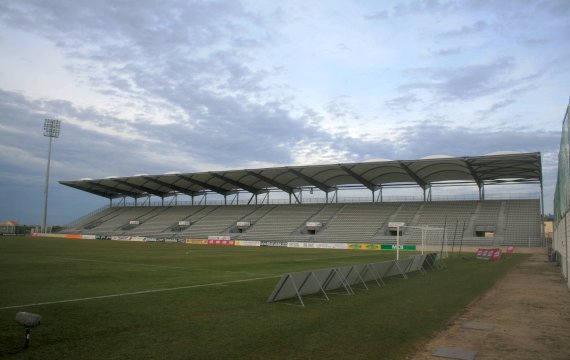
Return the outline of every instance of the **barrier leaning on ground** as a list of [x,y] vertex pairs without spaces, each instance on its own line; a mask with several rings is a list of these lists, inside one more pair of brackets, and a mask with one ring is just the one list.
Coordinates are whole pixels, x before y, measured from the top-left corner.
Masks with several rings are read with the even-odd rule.
[[429,268],[436,268],[438,264],[438,253],[432,253],[412,256],[406,259],[392,260],[382,262],[311,270],[283,274],[266,302],[275,302],[295,298],[304,306],[303,296],[319,295],[321,299],[328,301],[330,292],[339,290],[344,294],[351,295],[355,294],[354,287],[359,286],[368,289],[367,283],[376,282],[379,287],[384,286],[383,278],[399,275],[406,279],[408,273],[418,271],[424,272]]

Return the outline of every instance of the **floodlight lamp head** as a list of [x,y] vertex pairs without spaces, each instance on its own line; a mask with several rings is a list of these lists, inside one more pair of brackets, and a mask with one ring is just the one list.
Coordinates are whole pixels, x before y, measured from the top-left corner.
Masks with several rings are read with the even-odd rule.
[[49,137],[57,138],[59,137],[61,121],[57,119],[45,119],[44,124],[44,136]]

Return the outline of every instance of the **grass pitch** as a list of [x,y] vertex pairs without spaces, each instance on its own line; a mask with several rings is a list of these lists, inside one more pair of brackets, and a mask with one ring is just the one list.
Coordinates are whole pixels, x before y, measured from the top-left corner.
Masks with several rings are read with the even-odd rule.
[[[282,273],[295,271],[381,261],[394,258],[394,252],[205,246],[178,244],[12,237],[2,237],[0,243],[0,357],[44,359],[123,359],[127,358],[166,359],[321,359],[340,358],[363,359],[403,359],[473,300],[492,286],[509,268],[522,260],[525,255],[512,255],[494,263],[478,261],[471,255],[466,259],[453,258],[446,260],[447,270],[430,271],[427,275],[411,274],[408,280],[389,278],[384,289],[374,285],[351,296],[331,295],[331,302],[307,300],[305,308],[265,302]],[[43,315],[43,324],[33,329],[29,349],[24,349],[24,329],[13,320],[19,310]]]

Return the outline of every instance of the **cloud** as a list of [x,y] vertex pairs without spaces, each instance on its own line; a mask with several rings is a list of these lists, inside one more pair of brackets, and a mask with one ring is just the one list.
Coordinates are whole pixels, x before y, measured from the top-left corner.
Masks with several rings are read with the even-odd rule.
[[479,33],[489,29],[489,24],[484,21],[480,20],[469,26],[463,26],[459,29],[445,32],[442,33],[438,36],[445,37],[465,37],[463,36]]
[[[56,66],[79,93],[49,91],[64,82],[56,75],[44,79],[40,87],[33,77],[39,74],[33,51],[24,52],[28,60],[23,66],[16,56],[3,56],[0,65],[8,64],[0,75],[0,145],[0,167],[4,176],[0,178],[3,199],[27,183],[40,198],[47,142],[40,133],[44,117],[62,118],[62,136],[54,142],[53,175],[57,180],[178,171],[201,171],[266,166],[355,161],[377,158],[415,158],[435,153],[475,155],[508,148],[545,148],[544,138],[552,141],[546,122],[536,122],[538,112],[545,117],[556,109],[554,98],[566,88],[568,50],[561,46],[570,32],[567,1],[531,1],[523,6],[513,1],[408,1],[385,7],[374,4],[351,5],[332,3],[325,7],[294,2],[277,6],[257,2],[217,1],[68,1],[32,1],[0,2],[0,26],[10,33],[11,47],[0,40],[0,51],[36,46],[34,41],[13,45],[19,33],[49,43],[47,58],[62,57],[41,68],[46,71]],[[24,87],[16,75],[6,81],[13,68],[29,74]],[[81,196],[64,190],[60,196],[72,202]],[[484,119],[488,129],[473,128]],[[538,135],[532,138],[530,128],[536,129]]]
[[498,129],[469,126],[461,126],[442,124],[438,121],[426,120],[409,124],[394,130],[398,139],[398,158],[407,159],[415,159],[425,156],[436,154],[444,154],[454,156],[476,156],[498,151],[542,152],[543,176],[547,207],[551,204],[556,181],[557,165],[557,157],[560,135],[559,130],[540,130],[508,128]]
[[484,96],[488,96],[500,92],[513,90],[521,86],[525,86],[541,77],[538,73],[529,74],[522,76],[515,75],[516,61],[511,57],[504,57],[488,63],[454,67],[440,68],[427,68],[413,69],[408,71],[410,77],[419,79],[402,85],[398,88],[403,91],[412,91],[423,90],[431,92],[443,99],[454,100],[466,100]]
[[516,101],[512,98],[508,98],[493,103],[492,105],[485,109],[478,111],[478,114],[480,114],[482,118],[490,115],[512,104],[516,103]]
[[403,17],[416,15],[435,14],[442,14],[447,13],[457,8],[457,5],[450,1],[428,0],[417,0],[413,1],[400,2],[388,9],[380,10],[364,16],[366,20],[384,20],[390,17]]
[[437,49],[429,49],[428,52],[430,56],[437,57],[445,57],[459,54],[462,52],[463,48],[460,46],[454,46],[456,47]]
[[421,101],[416,95],[412,94],[407,94],[389,100],[385,103],[387,107],[393,110],[398,111],[405,111],[410,110],[411,106]]
[[442,124],[438,121],[425,120],[420,122],[411,123],[396,130],[399,138],[399,144],[403,150],[401,155],[420,157],[439,153],[455,156],[483,155],[490,152],[509,150],[527,152],[541,151],[546,152],[552,152],[557,150],[560,135],[558,131],[549,131],[545,130],[537,131],[525,129],[494,129]]

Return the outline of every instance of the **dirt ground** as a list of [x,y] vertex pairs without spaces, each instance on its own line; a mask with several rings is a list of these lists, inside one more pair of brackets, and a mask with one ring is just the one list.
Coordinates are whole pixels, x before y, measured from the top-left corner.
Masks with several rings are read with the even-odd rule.
[[[411,358],[412,360],[445,359],[431,355],[439,347],[456,348],[477,351],[476,359],[570,359],[570,294],[558,268],[552,263],[548,263],[545,254],[535,254],[511,270],[490,291],[474,302],[461,314],[450,322],[446,328],[427,343]],[[464,328],[466,323],[470,326],[485,328],[485,330]]]

